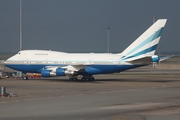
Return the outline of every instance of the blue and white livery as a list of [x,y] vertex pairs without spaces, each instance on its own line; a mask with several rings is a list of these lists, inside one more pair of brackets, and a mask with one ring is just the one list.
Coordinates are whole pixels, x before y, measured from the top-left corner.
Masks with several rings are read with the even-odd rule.
[[[156,55],[154,55],[158,44],[161,37],[161,34],[163,30],[167,20],[165,19],[159,19],[139,37],[128,47],[121,53],[117,54],[99,53],[69,53],[53,51],[39,50],[25,50],[21,51],[7,60],[5,62],[6,66],[13,69],[20,71],[24,73],[41,73],[42,77],[65,76],[69,76],[71,80],[77,80],[77,76],[81,75],[83,80],[94,80],[93,74],[102,74],[120,72],[130,69],[148,65],[150,64],[159,62],[160,58]],[[27,79],[26,75],[23,79]]]

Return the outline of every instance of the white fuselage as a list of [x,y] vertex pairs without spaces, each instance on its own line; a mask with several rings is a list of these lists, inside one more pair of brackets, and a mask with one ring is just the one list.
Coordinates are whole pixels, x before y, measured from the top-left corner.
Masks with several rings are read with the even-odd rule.
[[[7,66],[13,69],[25,72],[25,73],[30,72],[32,72],[41,73],[43,69],[49,70],[54,74],[57,70],[58,69],[62,69],[67,73],[65,74],[72,73],[79,71],[77,74],[97,74],[110,73],[119,72],[128,69],[138,67],[143,65],[141,65],[135,66],[129,63],[120,60],[122,55],[118,54],[97,53],[68,53],[52,51],[40,50],[23,50],[25,51],[21,51],[12,57],[7,60],[5,62]],[[84,71],[85,72],[80,72],[80,71]]]
[[6,64],[27,64],[27,63],[32,64],[50,64],[48,65],[57,64],[62,64],[77,65],[81,64],[83,65],[100,64],[120,64],[120,60],[121,56],[119,55],[103,53],[68,53],[52,51],[34,50],[28,50],[24,51],[21,51],[17,54],[6,61]]

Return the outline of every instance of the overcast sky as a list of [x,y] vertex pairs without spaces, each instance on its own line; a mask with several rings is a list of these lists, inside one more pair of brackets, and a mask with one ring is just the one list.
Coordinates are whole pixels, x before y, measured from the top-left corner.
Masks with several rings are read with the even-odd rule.
[[[149,27],[152,23],[152,16],[156,14],[156,19],[168,19],[167,23],[163,32],[161,40],[158,47],[162,52],[175,53],[180,53],[180,0],[22,0],[22,8],[23,30],[23,49],[37,49],[52,50],[68,52],[107,52],[107,26],[111,26],[110,33],[110,53],[116,53],[121,52]],[[20,12],[20,0],[0,0],[0,52],[19,52],[19,33],[20,25],[19,20]]]

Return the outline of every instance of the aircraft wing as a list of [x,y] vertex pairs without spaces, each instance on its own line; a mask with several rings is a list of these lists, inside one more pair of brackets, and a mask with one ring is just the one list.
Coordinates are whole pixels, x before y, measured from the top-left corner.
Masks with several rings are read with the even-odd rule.
[[79,71],[79,70],[84,68],[88,65],[68,65],[66,66],[46,66],[45,68],[46,70],[50,70],[54,71],[58,68],[62,68],[69,71]]
[[79,70],[84,68],[88,65],[70,65],[61,67],[62,68],[73,71],[79,71]]

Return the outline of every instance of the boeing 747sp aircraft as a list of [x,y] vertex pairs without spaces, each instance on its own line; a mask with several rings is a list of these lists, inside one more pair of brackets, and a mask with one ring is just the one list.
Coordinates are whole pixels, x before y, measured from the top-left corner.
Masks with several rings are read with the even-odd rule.
[[121,53],[116,54],[100,53],[69,53],[53,51],[41,50],[23,50],[19,52],[15,55],[5,61],[6,66],[15,70],[22,71],[24,74],[23,79],[27,79],[26,73],[41,73],[42,77],[65,76],[69,76],[69,80],[78,80],[77,76],[82,76],[80,80],[90,81],[94,80],[93,75],[98,74],[103,74],[121,72],[126,70],[135,68],[148,65],[153,63],[157,63],[162,60],[159,56],[155,55],[155,52],[161,36],[163,30],[166,23],[167,19],[159,19],[129,46]]

